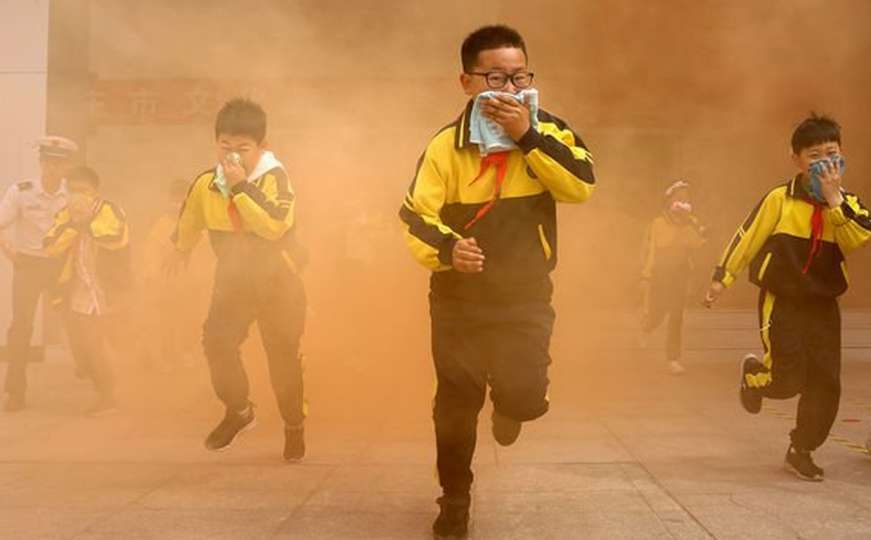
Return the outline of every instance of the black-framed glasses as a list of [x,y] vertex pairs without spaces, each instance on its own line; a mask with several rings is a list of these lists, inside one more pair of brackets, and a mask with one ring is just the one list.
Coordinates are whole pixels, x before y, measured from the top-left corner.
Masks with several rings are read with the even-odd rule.
[[529,87],[533,84],[534,73],[528,72],[519,72],[512,74],[499,71],[491,71],[489,72],[467,72],[468,75],[475,75],[484,77],[488,87],[495,90],[501,89],[505,87],[510,80],[517,89],[524,89]]

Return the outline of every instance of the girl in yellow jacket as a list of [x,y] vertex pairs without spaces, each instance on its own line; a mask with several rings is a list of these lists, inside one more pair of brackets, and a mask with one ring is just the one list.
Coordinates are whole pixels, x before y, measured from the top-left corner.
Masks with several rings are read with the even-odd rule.
[[705,244],[705,229],[694,215],[690,195],[689,184],[684,181],[676,181],[665,191],[664,210],[650,224],[646,238],[642,277],[643,304],[642,327],[644,340],[667,319],[666,360],[671,374],[682,374],[686,369],[681,365],[683,316],[693,264],[693,252]]

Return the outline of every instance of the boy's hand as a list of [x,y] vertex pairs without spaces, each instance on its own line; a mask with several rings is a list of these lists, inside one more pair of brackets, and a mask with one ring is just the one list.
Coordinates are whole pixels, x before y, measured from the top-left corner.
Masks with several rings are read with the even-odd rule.
[[452,252],[452,265],[455,270],[464,273],[479,273],[483,271],[484,255],[481,249],[474,238],[465,238],[457,241],[454,245]]
[[703,305],[708,308],[714,307],[712,306],[717,300],[725,289],[725,286],[721,282],[717,281],[713,281],[710,286],[703,301]]
[[247,174],[244,168],[239,164],[231,160],[225,158],[221,162],[224,171],[224,175],[227,181],[227,185],[231,187],[247,180]]
[[529,107],[524,103],[518,102],[515,98],[507,96],[496,96],[485,101],[482,107],[482,111],[485,116],[500,125],[511,138],[516,142],[529,130],[531,125]]
[[840,168],[838,164],[832,162],[832,160],[824,160],[824,165],[822,173],[819,177],[822,194],[828,203],[830,208],[838,208],[843,202],[843,196],[841,192],[841,183],[842,181]]
[[74,224],[82,225],[88,222],[93,218],[94,213],[90,202],[86,200],[73,198],[68,205],[68,208],[70,219]]

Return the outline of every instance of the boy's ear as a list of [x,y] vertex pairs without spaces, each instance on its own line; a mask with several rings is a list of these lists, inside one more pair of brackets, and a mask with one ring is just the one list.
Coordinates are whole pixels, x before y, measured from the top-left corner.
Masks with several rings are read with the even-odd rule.
[[472,88],[472,76],[466,73],[461,73],[459,77],[459,81],[463,90],[466,95],[471,96],[475,93]]
[[800,159],[800,155],[796,153],[791,149],[790,150],[790,156],[794,165],[799,169],[802,169],[801,161]]

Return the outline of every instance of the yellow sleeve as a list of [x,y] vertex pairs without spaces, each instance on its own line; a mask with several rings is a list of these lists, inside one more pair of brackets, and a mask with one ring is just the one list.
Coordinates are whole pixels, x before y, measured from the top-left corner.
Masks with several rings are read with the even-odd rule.
[[658,219],[655,219],[647,228],[645,236],[644,249],[643,248],[642,271],[641,276],[642,280],[649,280],[652,278],[652,274],[655,261],[656,232],[657,228],[656,226]]
[[127,246],[129,242],[129,232],[125,213],[122,209],[109,202],[104,202],[89,225],[89,231],[91,236],[97,243],[100,247],[110,250],[118,250]]
[[43,240],[43,246],[47,255],[51,257],[58,257],[65,253],[80,234],[80,230],[72,223],[69,212],[66,208],[58,212],[55,217],[53,225],[49,230]]
[[171,237],[172,242],[178,251],[185,253],[190,253],[201,238],[202,231],[205,227],[205,220],[203,212],[203,199],[208,191],[208,185],[213,177],[213,173],[207,173],[200,176],[193,182],[183,203],[175,229]]
[[414,257],[425,267],[434,271],[444,271],[452,268],[452,252],[454,244],[463,237],[443,223],[439,215],[446,199],[447,184],[444,172],[440,170],[437,158],[438,150],[435,144],[431,144],[419,161],[415,177],[399,212],[399,216],[404,226],[404,236],[409,249]]
[[719,264],[714,273],[713,280],[721,282],[725,286],[729,286],[734,282],[735,278],[753,259],[773,232],[780,217],[782,207],[785,188],[780,188],[770,192],[753,210],[742,225],[738,229],[724,253]]
[[592,156],[579,136],[572,131],[563,121],[544,112],[540,112],[539,117],[540,122],[538,130],[531,128],[517,143],[524,154],[526,162],[537,178],[551,193],[557,201],[573,203],[585,202],[592,194],[595,184]]
[[844,201],[840,207],[829,210],[835,227],[834,232],[835,239],[844,254],[848,253],[866,244],[871,238],[871,217],[868,210],[854,194],[844,193]]
[[244,228],[263,238],[274,241],[281,239],[294,224],[294,195],[286,174],[280,167],[267,172],[258,182],[241,182],[235,185],[231,190],[234,203],[239,212]]

